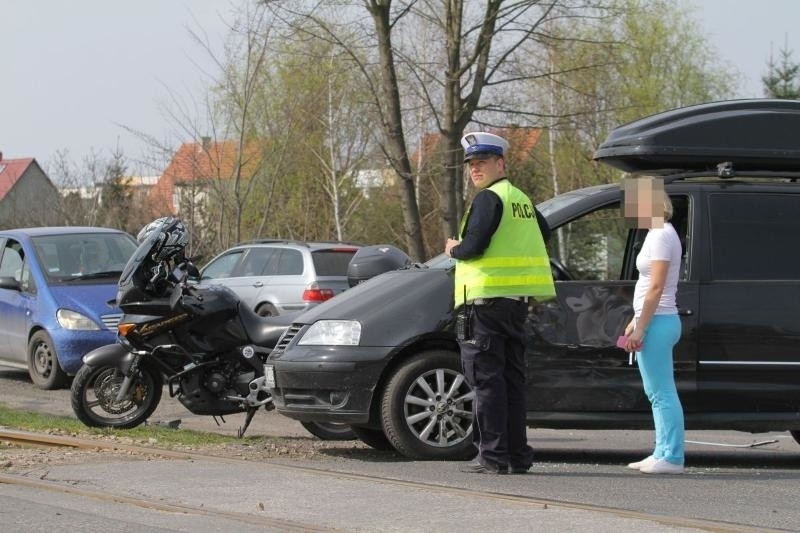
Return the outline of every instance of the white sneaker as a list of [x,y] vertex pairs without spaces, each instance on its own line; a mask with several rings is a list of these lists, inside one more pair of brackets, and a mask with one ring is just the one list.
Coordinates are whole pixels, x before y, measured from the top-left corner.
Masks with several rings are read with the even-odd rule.
[[649,465],[647,465],[640,468],[640,472],[648,474],[684,474],[684,469],[683,465],[674,464],[663,459],[659,459]]
[[642,467],[649,466],[656,462],[658,460],[653,456],[651,455],[640,461],[629,463],[627,466],[628,468],[636,470],[640,470]]

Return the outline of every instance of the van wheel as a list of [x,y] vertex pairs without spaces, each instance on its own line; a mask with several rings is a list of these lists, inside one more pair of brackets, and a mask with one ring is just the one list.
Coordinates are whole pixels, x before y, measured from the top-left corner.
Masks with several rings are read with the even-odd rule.
[[791,430],[790,433],[791,435],[798,444],[800,444],[800,430]]
[[353,440],[357,437],[350,427],[351,426],[338,422],[301,422],[302,426],[311,433],[322,440]]
[[256,313],[260,316],[265,317],[274,316],[278,316],[279,314],[278,310],[270,303],[263,303],[256,309]]
[[395,449],[382,430],[356,426],[352,426],[352,429],[357,438],[372,448],[377,450],[386,451],[394,451]]
[[472,440],[472,414],[474,393],[461,372],[458,354],[449,351],[435,350],[420,353],[405,361],[391,377],[383,394],[381,405],[381,418],[385,434],[390,443],[402,454],[413,459],[464,460],[474,456],[475,450]]
[[68,383],[69,379],[67,375],[60,366],[55,348],[49,335],[43,330],[39,330],[33,334],[28,345],[28,368],[29,374],[34,384],[38,387],[45,390],[53,390],[62,388]]

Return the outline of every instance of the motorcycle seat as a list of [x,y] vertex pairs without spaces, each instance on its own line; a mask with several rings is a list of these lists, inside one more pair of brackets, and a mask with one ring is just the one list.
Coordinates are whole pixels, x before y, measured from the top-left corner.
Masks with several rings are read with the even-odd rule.
[[298,313],[292,313],[274,316],[264,317],[261,316],[244,304],[240,302],[239,307],[239,315],[248,338],[251,343],[261,347],[270,348],[274,348],[283,333],[292,323]]

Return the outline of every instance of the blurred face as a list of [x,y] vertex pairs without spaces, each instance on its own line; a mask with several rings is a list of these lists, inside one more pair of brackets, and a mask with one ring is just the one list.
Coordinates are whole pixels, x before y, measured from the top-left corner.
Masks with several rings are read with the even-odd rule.
[[664,224],[664,186],[662,180],[650,178],[629,178],[624,181],[624,204],[623,213],[628,227],[643,228],[661,228]]
[[472,182],[477,188],[482,189],[486,188],[498,179],[505,175],[505,164],[504,159],[496,156],[491,156],[486,159],[477,159],[479,158],[470,159],[467,163],[470,177]]

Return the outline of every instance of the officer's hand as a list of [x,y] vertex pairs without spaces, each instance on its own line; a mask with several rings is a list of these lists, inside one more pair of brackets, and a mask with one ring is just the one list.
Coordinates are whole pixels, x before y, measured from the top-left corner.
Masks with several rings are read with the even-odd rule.
[[450,238],[448,238],[446,242],[445,247],[444,253],[449,257],[451,257],[451,249],[460,244],[460,241]]

